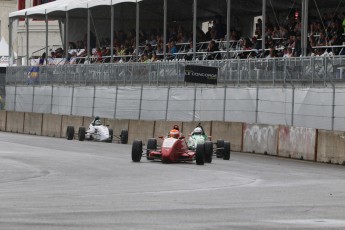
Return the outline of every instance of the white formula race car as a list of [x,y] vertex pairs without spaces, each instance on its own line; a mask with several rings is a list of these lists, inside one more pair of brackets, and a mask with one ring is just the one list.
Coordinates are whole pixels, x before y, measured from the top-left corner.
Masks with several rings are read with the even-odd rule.
[[75,136],[76,135],[77,135],[79,141],[90,140],[106,142],[110,143],[113,142],[114,138],[119,142],[123,144],[127,144],[128,142],[128,130],[121,130],[121,132],[119,136],[113,134],[113,130],[108,128],[108,126],[102,125],[100,121],[97,120],[90,123],[88,130],[84,127],[79,127],[78,132],[76,133],[74,127],[75,126],[68,126],[66,132],[66,136],[68,140],[73,140]]

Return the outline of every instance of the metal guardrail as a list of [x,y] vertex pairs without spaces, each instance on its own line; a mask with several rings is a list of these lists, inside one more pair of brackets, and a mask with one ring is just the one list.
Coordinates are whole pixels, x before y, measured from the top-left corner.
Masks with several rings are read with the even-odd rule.
[[[277,83],[302,82],[310,83],[319,82],[340,81],[344,80],[343,71],[343,67],[345,67],[345,57],[341,56],[326,56],[322,57],[287,58],[261,59],[233,59],[213,61],[209,60],[199,61],[174,61],[143,63],[138,63],[128,62],[126,63],[79,65],[39,66],[39,79],[35,84],[41,85],[62,84],[85,85],[135,85],[139,84],[152,85],[167,85],[176,86],[185,84],[184,77],[185,66],[189,64],[211,66],[219,68],[218,79],[218,84],[247,84],[251,82],[262,82],[269,83],[273,85]],[[28,74],[31,67],[12,66],[7,68],[6,79],[6,84],[13,85],[23,85],[28,84]]]

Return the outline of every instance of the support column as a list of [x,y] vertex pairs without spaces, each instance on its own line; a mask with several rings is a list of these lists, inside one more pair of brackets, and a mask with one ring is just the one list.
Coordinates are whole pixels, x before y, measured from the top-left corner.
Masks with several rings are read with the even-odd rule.
[[302,56],[307,56],[308,38],[308,23],[309,5],[309,0],[303,0],[302,5],[302,32],[302,36],[301,40],[302,44],[301,43],[302,51]]
[[167,33],[167,0],[164,0],[164,22],[163,29],[164,27],[163,38],[163,50],[164,60],[166,60],[166,49]]
[[110,63],[112,63],[114,54],[114,47],[113,43],[114,39],[114,7],[116,7],[112,4],[112,0],[111,3],[111,31],[110,29],[111,37],[110,35],[111,39],[111,43],[110,45],[111,53],[110,51],[111,59]]
[[140,17],[139,10],[139,4],[137,0],[136,3],[136,59],[138,62],[139,58],[139,15]]
[[48,64],[48,45],[49,47],[48,40],[48,16],[46,12],[45,11],[45,16],[46,32],[46,49],[45,53],[46,51],[46,55],[45,62],[47,66]]
[[266,0],[262,0],[262,50],[263,54],[261,55],[264,55],[265,49],[266,48],[265,45],[266,41],[265,34],[266,14]]
[[29,19],[27,13],[25,14],[26,30],[26,65],[29,66]]
[[67,10],[66,8],[66,13],[65,28],[65,57],[67,62],[68,56],[69,44],[68,40],[69,40],[68,36],[69,26],[69,14]]
[[194,0],[193,9],[193,60],[197,59],[196,58],[196,34],[197,18],[197,0]]
[[230,37],[231,29],[230,31],[231,27],[231,0],[227,0],[227,44],[226,42],[227,59],[230,59]]
[[9,18],[9,61],[8,59],[9,63],[8,62],[9,66],[12,66],[13,62],[13,58],[12,45],[13,42],[12,41],[13,37],[12,39],[13,27],[13,19],[11,18]]
[[90,40],[91,42],[91,28],[90,21],[91,15],[91,11],[88,7],[87,11],[88,9],[87,22],[87,58],[88,62],[90,61],[91,47]]

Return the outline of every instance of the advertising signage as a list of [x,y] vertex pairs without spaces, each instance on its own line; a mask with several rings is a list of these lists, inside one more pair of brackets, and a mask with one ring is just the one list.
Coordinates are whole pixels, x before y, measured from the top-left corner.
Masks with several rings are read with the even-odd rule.
[[185,70],[185,82],[195,83],[210,84],[217,84],[218,68],[216,67],[203,66],[193,65],[186,65]]

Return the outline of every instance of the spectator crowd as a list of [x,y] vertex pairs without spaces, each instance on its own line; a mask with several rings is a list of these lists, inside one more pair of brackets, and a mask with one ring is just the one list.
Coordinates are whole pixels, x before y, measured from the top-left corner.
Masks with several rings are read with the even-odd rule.
[[[90,34],[91,60],[87,59],[87,33],[82,40],[74,42],[69,42],[68,58],[63,62],[67,64],[94,63],[110,63],[134,61],[137,62],[154,62],[162,60],[164,56],[163,46],[164,46],[163,32],[158,29],[153,29],[149,31],[139,31],[139,38],[140,43],[138,51],[136,49],[136,31],[133,29],[127,32],[120,30],[115,32],[113,42],[109,38],[99,39],[91,32]],[[230,58],[237,58],[244,59],[251,58],[298,57],[302,54],[301,41],[301,32],[302,26],[300,17],[292,15],[281,21],[273,23],[268,16],[266,19],[265,32],[262,31],[262,20],[258,18],[255,28],[254,36],[248,37],[241,36],[241,32],[234,29],[230,29],[229,41]],[[321,18],[309,19],[307,49],[307,55],[311,56],[334,55],[344,55],[345,51],[342,46],[345,42],[345,12],[340,15],[335,13],[324,13]],[[227,51],[227,42],[226,25],[220,15],[213,20],[213,24],[205,34],[199,27],[197,31],[196,58],[199,60],[215,60],[229,58]],[[166,48],[166,59],[189,60],[193,60],[193,36],[192,32],[188,31],[181,25],[168,26]],[[50,65],[54,59],[64,59],[66,56],[65,51],[61,48],[54,50],[48,56]],[[262,36],[265,36],[265,50],[262,52]],[[111,41],[113,44],[113,59],[111,59]]]

